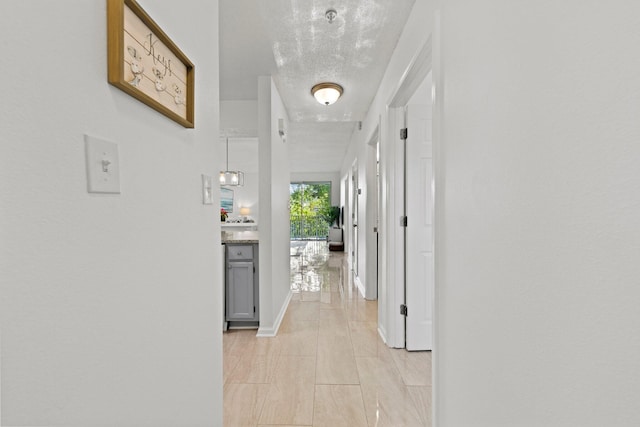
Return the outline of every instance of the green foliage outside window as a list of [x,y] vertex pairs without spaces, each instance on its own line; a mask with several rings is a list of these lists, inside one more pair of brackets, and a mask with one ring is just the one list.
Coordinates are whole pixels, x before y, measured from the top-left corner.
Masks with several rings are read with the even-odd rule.
[[321,239],[327,236],[329,228],[339,214],[339,208],[331,206],[330,202],[331,192],[331,183],[291,183],[290,188],[290,205],[291,239]]

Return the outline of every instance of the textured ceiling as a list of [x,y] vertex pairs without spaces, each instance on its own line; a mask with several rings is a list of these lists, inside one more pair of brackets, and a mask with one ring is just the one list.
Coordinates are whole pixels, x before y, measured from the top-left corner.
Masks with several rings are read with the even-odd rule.
[[[222,100],[257,99],[257,76],[272,75],[288,112],[290,123],[287,138],[290,148],[291,170],[295,172],[312,171],[336,171],[340,169],[346,148],[358,122],[365,118],[409,14],[415,0],[220,0],[220,86]],[[322,81],[336,82],[344,87],[344,94],[335,104],[328,106],[318,104],[310,93],[311,86]],[[325,12],[329,9],[335,9],[338,15],[332,24],[325,19]]]
[[[392,54],[413,2],[405,0],[271,0],[260,2],[260,10],[277,66],[276,83],[290,114],[290,120],[298,122],[311,121],[359,121],[364,119],[384,73],[388,59]],[[344,94],[336,104],[329,106],[320,105],[310,94],[311,86],[324,81],[335,82],[344,87]],[[331,25],[325,18],[325,12],[330,8],[337,10],[337,17]]]

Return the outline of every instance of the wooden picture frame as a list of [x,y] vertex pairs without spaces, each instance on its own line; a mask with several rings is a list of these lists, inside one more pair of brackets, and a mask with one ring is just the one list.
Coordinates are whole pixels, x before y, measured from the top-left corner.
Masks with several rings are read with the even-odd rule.
[[194,65],[142,8],[135,0],[107,0],[108,82],[152,108],[187,128],[194,128]]

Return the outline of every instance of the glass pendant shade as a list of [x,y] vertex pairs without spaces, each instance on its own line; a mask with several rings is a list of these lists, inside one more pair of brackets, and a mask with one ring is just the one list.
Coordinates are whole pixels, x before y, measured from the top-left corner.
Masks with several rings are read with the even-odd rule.
[[220,185],[235,186],[244,186],[244,173],[240,171],[226,171],[221,171],[219,181],[220,179]]
[[343,88],[339,85],[335,83],[320,83],[312,87],[311,92],[317,101],[321,104],[326,105],[330,105],[334,103],[339,99],[343,92]]
[[229,152],[228,145],[228,138],[226,138],[226,171],[220,171],[219,181],[221,186],[244,186],[244,173],[240,171],[233,171],[229,170],[228,163]]

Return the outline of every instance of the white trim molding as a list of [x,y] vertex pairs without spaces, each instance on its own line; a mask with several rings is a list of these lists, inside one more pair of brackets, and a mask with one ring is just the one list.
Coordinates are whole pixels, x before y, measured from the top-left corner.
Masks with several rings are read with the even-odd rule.
[[363,283],[361,281],[359,277],[354,275],[354,283],[358,289],[362,297],[365,298],[365,287]]
[[259,326],[256,336],[259,337],[274,337],[276,336],[289,304],[293,294],[290,290],[283,304],[279,313],[274,322],[273,326],[269,327]]

